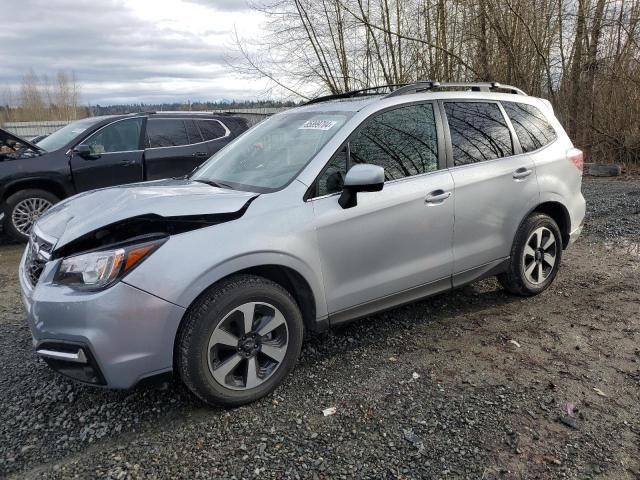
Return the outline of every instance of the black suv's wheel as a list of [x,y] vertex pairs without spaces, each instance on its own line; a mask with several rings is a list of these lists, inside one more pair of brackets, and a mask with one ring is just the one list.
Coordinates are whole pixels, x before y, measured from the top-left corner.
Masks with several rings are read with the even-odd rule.
[[27,242],[33,225],[38,218],[54,204],[60,200],[57,197],[48,191],[37,189],[26,189],[17,192],[10,196],[6,201],[4,205],[4,231],[14,239],[20,242]]
[[534,213],[527,218],[518,229],[511,251],[511,257],[507,272],[499,275],[498,279],[504,288],[512,293],[525,296],[531,296],[542,292],[552,283],[558,271],[562,255],[562,237],[556,222],[550,217],[544,214]]
[[178,374],[189,389],[201,399],[210,404],[233,406],[241,405],[265,396],[276,388],[293,368],[300,353],[303,337],[303,321],[298,305],[289,292],[279,285],[262,277],[247,275],[239,275],[223,281],[206,292],[188,311],[177,338],[176,351],[176,365]]

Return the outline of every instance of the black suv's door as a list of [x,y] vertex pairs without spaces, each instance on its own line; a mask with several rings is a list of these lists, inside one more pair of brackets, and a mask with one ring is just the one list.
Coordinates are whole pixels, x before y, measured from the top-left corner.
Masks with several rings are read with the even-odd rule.
[[80,192],[92,189],[135,182],[143,180],[143,162],[142,135],[144,120],[143,116],[118,120],[102,127],[79,143],[90,146],[91,156],[84,158],[77,154],[72,154],[70,160],[71,171],[76,191]]
[[152,180],[184,176],[205,161],[210,155],[201,135],[193,120],[186,118],[148,118],[147,127],[145,158],[145,179]]

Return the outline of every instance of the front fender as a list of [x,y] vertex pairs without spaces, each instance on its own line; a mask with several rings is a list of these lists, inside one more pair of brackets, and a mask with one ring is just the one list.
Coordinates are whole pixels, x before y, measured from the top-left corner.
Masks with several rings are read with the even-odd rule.
[[221,279],[248,268],[270,265],[289,268],[305,279],[311,290],[315,301],[317,319],[327,316],[327,308],[323,285],[322,270],[317,245],[316,233],[312,219],[312,206],[302,202],[295,208],[284,208],[278,213],[261,211],[260,196],[252,205],[247,214],[240,219],[170,237],[167,242],[124,279],[127,283],[180,306],[187,308],[202,292]]
[[[134,271],[123,280],[129,284],[153,294],[184,308],[188,308],[201,293],[220,280],[233,274],[247,269],[269,265],[288,268],[294,271],[304,278],[311,290],[314,298],[317,318],[323,318],[328,314],[322,286],[322,280],[312,266],[302,260],[282,251],[255,251],[250,253],[227,259],[201,272],[194,278],[177,288],[176,282],[166,278],[166,272],[157,272],[155,266],[145,265],[146,268]],[[158,281],[159,277],[164,277],[162,281]],[[186,277],[179,276],[186,281]]]

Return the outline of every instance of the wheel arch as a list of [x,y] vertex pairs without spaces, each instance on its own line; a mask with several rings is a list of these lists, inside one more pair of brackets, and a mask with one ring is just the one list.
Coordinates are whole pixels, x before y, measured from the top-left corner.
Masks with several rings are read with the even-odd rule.
[[559,228],[562,236],[562,241],[563,249],[567,247],[569,243],[570,237],[571,222],[570,215],[567,208],[560,202],[556,201],[546,201],[535,207],[529,214],[534,213],[540,213],[545,214],[552,218],[555,221]]
[[318,330],[322,328],[318,323],[316,316],[316,302],[313,291],[308,281],[297,271],[290,267],[276,264],[266,264],[247,268],[233,273],[221,279],[215,284],[232,276],[244,274],[262,277],[272,281],[278,284],[287,290],[295,299],[302,314],[305,328],[309,330]]
[[252,266],[235,271],[220,278],[206,288],[196,297],[192,301],[186,309],[175,332],[173,354],[174,372],[175,368],[177,343],[180,336],[180,332],[184,325],[186,316],[194,304],[204,295],[221,282],[238,275],[252,275],[262,277],[277,283],[290,293],[298,305],[302,314],[305,329],[312,331],[322,331],[328,328],[328,319],[317,320],[317,301],[310,284],[304,276],[294,269],[288,266],[270,263]]
[[0,198],[4,202],[12,195],[20,191],[30,189],[35,189],[44,190],[54,195],[61,200],[67,197],[68,195],[62,183],[49,178],[41,178],[35,177],[33,178],[29,178],[18,180],[7,185],[4,189]]

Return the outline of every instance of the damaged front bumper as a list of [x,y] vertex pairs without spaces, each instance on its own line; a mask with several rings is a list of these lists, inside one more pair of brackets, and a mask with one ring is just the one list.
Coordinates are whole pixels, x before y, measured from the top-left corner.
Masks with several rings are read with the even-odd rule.
[[131,388],[143,379],[172,371],[173,361],[173,341],[185,309],[120,281],[108,289],[96,292],[83,292],[50,283],[59,262],[55,260],[47,263],[36,285],[32,286],[24,270],[26,254],[21,261],[19,274],[23,300],[36,352],[47,364],[60,373],[86,383],[120,389]]

